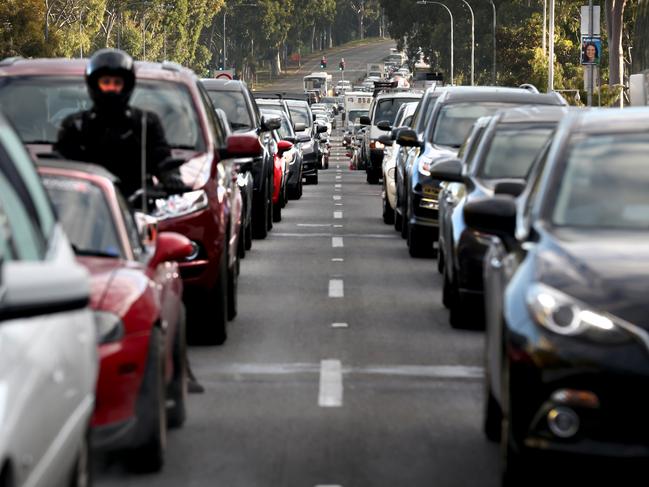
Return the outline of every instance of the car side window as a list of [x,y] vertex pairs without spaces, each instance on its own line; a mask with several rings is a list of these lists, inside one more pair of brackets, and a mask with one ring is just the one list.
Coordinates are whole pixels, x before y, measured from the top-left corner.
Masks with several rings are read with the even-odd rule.
[[11,183],[3,168],[0,172],[0,225],[5,236],[5,245],[10,244],[11,252],[7,252],[5,259],[13,258],[15,260],[44,260],[46,248],[46,240],[40,229],[40,224],[28,210],[22,198]]
[[225,147],[226,144],[225,139],[224,130],[221,126],[216,116],[214,106],[205,89],[202,84],[198,81],[197,86],[206,111],[209,125],[212,130],[213,135],[215,139],[215,143],[216,147],[221,148]]
[[25,199],[25,204],[32,207],[37,217],[37,222],[46,240],[50,237],[56,221],[53,209],[32,161],[18,137],[7,127],[0,127],[0,158],[6,171],[6,176],[10,178],[15,177],[14,185],[23,187],[28,194]]

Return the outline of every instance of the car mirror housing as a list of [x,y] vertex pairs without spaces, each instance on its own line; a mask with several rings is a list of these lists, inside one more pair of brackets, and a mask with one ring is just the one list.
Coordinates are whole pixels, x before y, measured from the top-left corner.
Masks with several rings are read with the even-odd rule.
[[263,152],[263,149],[257,136],[249,134],[231,134],[226,141],[226,152],[228,157],[241,158],[253,158],[261,156]]
[[326,125],[318,125],[317,128],[317,132],[318,134],[327,132],[327,128]]
[[371,125],[371,120],[368,116],[364,115],[359,118],[359,121],[360,125],[368,126]]
[[401,129],[399,132],[396,140],[399,145],[406,147],[421,147],[422,144],[417,135],[415,131],[411,129]]
[[261,127],[263,131],[270,131],[279,129],[281,126],[281,119],[278,117],[269,117],[262,114]]
[[306,130],[307,129],[307,125],[304,123],[296,123],[295,122],[294,127],[295,132],[301,132]]
[[465,205],[463,212],[466,224],[470,227],[481,232],[498,236],[507,240],[513,239],[515,235],[517,206],[514,198],[508,195],[495,195],[494,197],[477,199],[469,202]]
[[388,121],[384,120],[383,120],[378,122],[377,127],[379,130],[386,131],[390,131],[392,128],[391,124]]
[[494,189],[494,194],[509,195],[516,198],[522,194],[526,186],[525,182],[521,181],[504,181],[497,183]]
[[291,150],[294,146],[292,142],[285,139],[281,140],[277,143],[278,151],[280,154],[287,151]]
[[377,140],[386,146],[392,146],[394,142],[393,141],[390,135],[386,134],[383,134],[379,136]]
[[197,250],[196,245],[191,242],[188,238],[180,234],[173,232],[161,232],[158,236],[154,253],[148,264],[150,268],[154,269],[160,264],[164,262],[176,262],[185,260],[195,254]]
[[306,143],[311,141],[311,136],[307,135],[299,135],[297,138],[297,142],[302,143]]
[[430,169],[430,174],[433,179],[449,182],[464,182],[464,178],[462,174],[462,164],[460,160],[456,158],[445,158],[434,163]]

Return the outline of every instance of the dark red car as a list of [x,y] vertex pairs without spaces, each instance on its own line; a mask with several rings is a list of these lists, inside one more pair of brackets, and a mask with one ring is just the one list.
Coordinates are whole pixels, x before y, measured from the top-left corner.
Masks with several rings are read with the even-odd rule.
[[100,369],[97,385],[95,409],[92,420],[92,447],[105,450],[131,450],[132,467],[147,471],[158,471],[164,463],[167,424],[178,427],[185,421],[186,377],[184,311],[178,261],[186,259],[194,250],[191,240],[172,231],[156,234],[154,225],[140,227],[147,231],[148,245],[142,242],[135,218],[115,184],[115,177],[99,166],[69,162],[41,161],[39,172],[64,229],[73,246],[78,260],[91,273],[91,307],[94,311],[98,330]]
[[[157,200],[152,210],[158,219],[160,231],[175,231],[188,237],[193,242],[194,252],[180,263],[180,272],[184,282],[184,299],[188,313],[188,328],[191,336],[204,343],[213,344],[222,343],[226,338],[226,321],[236,316],[239,223],[241,218],[230,203],[236,188],[237,167],[232,158],[258,157],[262,152],[257,136],[236,133],[227,139],[205,90],[193,72],[173,63],[151,63],[137,62],[136,66],[137,85],[130,102],[134,106],[155,112],[160,118],[174,156],[184,158],[187,162],[179,168],[184,181],[194,191]],[[86,60],[52,59],[14,60],[0,62],[0,105],[33,155],[51,152],[51,144],[56,141],[58,128],[66,115],[92,107],[83,78]]]

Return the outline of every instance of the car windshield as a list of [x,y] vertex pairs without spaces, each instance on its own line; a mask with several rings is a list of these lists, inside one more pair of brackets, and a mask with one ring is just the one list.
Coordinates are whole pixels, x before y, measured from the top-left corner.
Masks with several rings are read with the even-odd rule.
[[446,105],[442,107],[436,122],[435,128],[433,132],[430,140],[433,144],[459,148],[469,133],[475,121],[480,117],[492,115],[497,111],[506,107],[510,104],[490,102],[475,103],[459,103]]
[[289,110],[293,119],[295,123],[302,123],[309,127],[312,125],[312,120],[309,114],[309,109],[305,106],[289,105]]
[[378,101],[374,116],[373,124],[375,125],[381,121],[387,121],[392,125],[399,109],[404,103],[415,102],[419,100],[415,98],[387,98],[382,100]]
[[42,178],[45,187],[49,195],[64,230],[78,255],[93,255],[111,257],[123,257],[122,249],[108,203],[101,189],[97,186],[89,182],[76,179],[47,175]]
[[545,127],[523,128],[518,129],[512,128],[501,128],[495,133],[483,162],[478,172],[479,177],[487,179],[520,178],[525,178],[533,162],[552,132],[552,127]]
[[[33,77],[5,78],[0,87],[0,108],[15,127],[24,143],[37,143],[52,144],[56,142],[59,128],[65,117],[77,112],[90,109],[92,104],[82,77],[76,78],[49,77],[39,76]],[[168,142],[173,148],[178,148],[201,151],[205,149],[205,143],[191,96],[185,87],[177,83],[142,80],[138,80],[136,88],[131,98],[131,106],[155,112],[160,119]]]
[[225,113],[229,123],[233,131],[245,131],[253,129],[253,123],[248,110],[244,93],[239,91],[209,91],[209,96],[216,108],[221,108]]
[[558,190],[552,215],[553,223],[562,226],[616,228],[621,229],[649,230],[649,165],[646,160],[649,149],[649,140],[646,133],[623,133],[618,134],[594,134],[586,136],[574,136],[568,152],[566,164]]
[[347,114],[347,118],[350,123],[355,123],[360,117],[369,115],[368,114],[368,110],[350,110]]

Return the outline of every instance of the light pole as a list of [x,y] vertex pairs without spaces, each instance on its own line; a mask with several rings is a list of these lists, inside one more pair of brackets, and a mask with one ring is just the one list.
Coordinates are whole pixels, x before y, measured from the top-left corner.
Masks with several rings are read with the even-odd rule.
[[495,87],[497,82],[496,73],[497,62],[496,53],[496,33],[497,17],[496,8],[493,0],[489,0],[491,4],[493,12],[492,37],[493,50],[492,73],[492,82]]
[[[224,5],[223,24],[223,69],[226,70],[226,19],[227,13],[226,8]],[[255,7],[259,4],[241,4],[239,5],[234,5],[231,7]]]
[[435,1],[423,0],[418,0],[417,4],[423,5],[430,4],[435,4],[441,6],[446,9],[449,14],[450,18],[450,44],[451,48],[450,55],[450,73],[451,85],[454,85],[454,37],[453,24],[454,22],[452,13],[450,9],[444,4],[440,2]]
[[554,90],[554,49],[555,11],[555,0],[550,0],[549,13],[549,51],[548,84],[548,94]]
[[461,0],[469,9],[471,16],[471,86],[475,85],[474,84],[475,62],[475,19],[474,12],[470,4],[465,0]]

